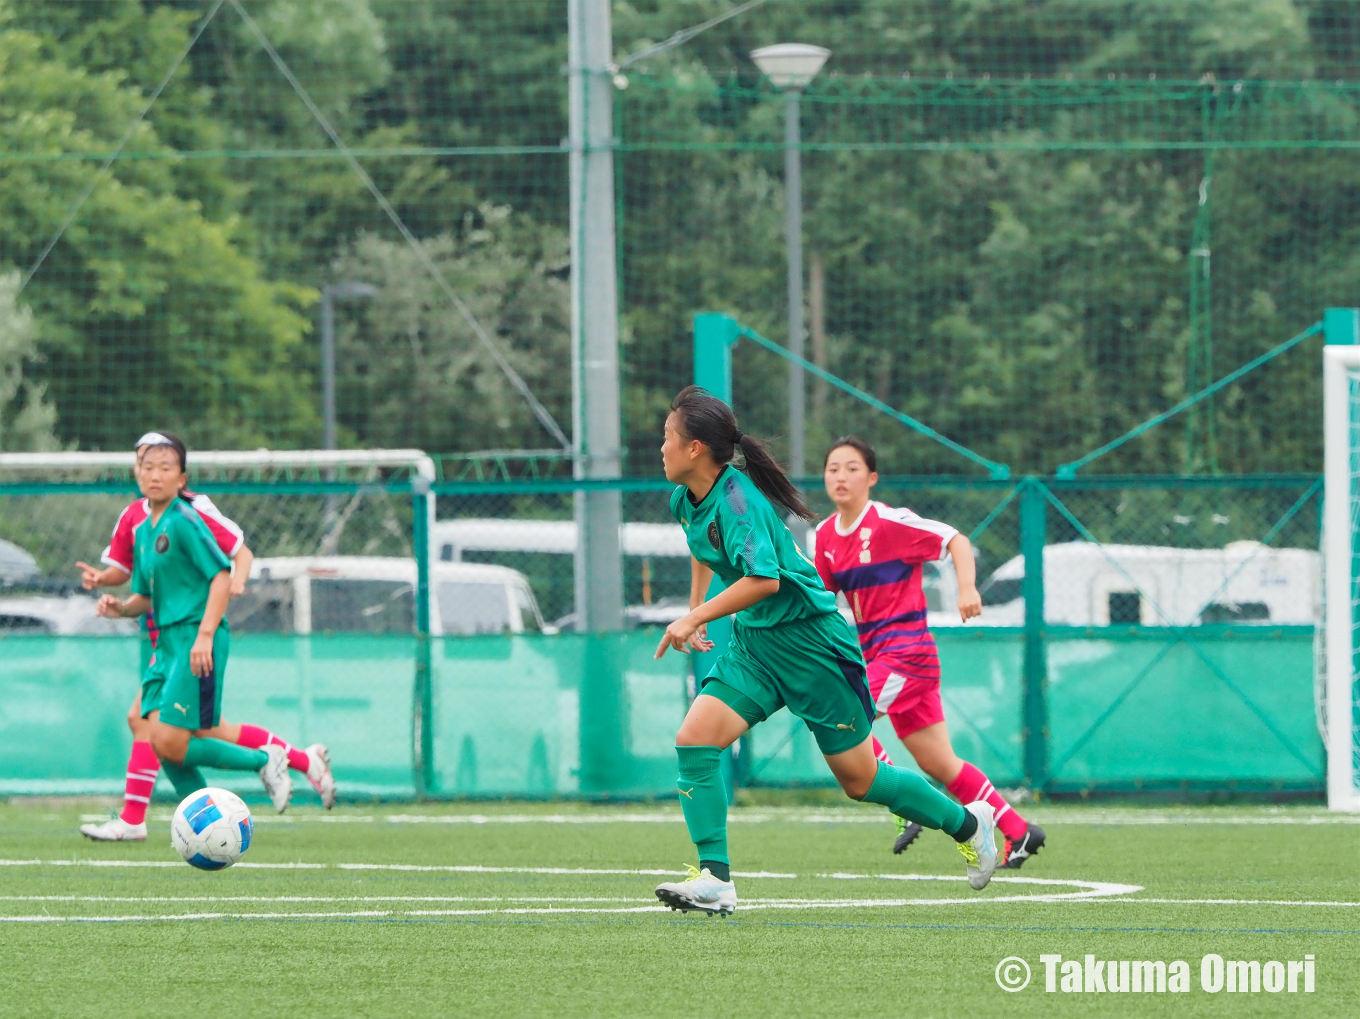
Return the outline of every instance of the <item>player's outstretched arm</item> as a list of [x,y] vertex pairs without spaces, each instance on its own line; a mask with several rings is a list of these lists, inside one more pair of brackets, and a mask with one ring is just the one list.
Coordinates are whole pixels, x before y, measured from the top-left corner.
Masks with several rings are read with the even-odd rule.
[[748,576],[740,579],[713,598],[692,609],[690,613],[669,625],[653,657],[660,658],[670,647],[687,654],[691,645],[702,651],[712,650],[713,642],[702,639],[702,646],[692,641],[700,627],[711,621],[740,611],[776,594],[780,587],[779,578]]
[[947,548],[953,560],[959,587],[959,598],[958,607],[962,621],[967,621],[980,615],[982,610],[981,598],[976,586],[976,565],[971,543],[966,535],[958,533],[949,542]]
[[92,590],[98,587],[114,587],[119,586],[127,582],[130,576],[128,572],[118,567],[111,566],[102,570],[78,560],[75,564],[81,571],[81,585],[86,590]]

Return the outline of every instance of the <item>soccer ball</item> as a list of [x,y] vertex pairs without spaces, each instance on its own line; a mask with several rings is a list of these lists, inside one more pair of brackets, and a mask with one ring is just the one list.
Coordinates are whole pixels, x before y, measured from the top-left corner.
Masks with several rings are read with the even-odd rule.
[[210,871],[223,869],[237,862],[249,847],[253,832],[253,822],[248,808],[238,796],[224,789],[209,787],[194,792],[180,803],[173,816],[171,827],[171,843],[185,861],[197,868]]

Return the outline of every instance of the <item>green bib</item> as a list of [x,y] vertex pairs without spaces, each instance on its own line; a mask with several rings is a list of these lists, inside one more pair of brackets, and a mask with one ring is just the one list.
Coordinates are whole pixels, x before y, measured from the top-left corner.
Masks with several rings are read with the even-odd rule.
[[736,622],[747,627],[764,629],[836,611],[835,596],[826,590],[812,562],[805,556],[774,506],[744,473],[728,465],[707,494],[696,506],[685,486],[678,487],[671,497],[670,510],[685,529],[688,546],[695,559],[712,570],[728,587],[745,576],[776,578],[781,582],[778,593],[736,614]]

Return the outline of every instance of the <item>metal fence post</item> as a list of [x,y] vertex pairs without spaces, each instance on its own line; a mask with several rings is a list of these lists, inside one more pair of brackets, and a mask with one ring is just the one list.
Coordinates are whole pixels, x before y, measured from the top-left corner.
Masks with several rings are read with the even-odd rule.
[[1023,587],[1025,610],[1023,667],[1023,704],[1022,733],[1024,744],[1024,767],[1026,782],[1032,790],[1039,791],[1047,781],[1048,733],[1048,714],[1046,696],[1046,653],[1044,635],[1044,549],[1046,542],[1046,488],[1039,478],[1027,477],[1020,481],[1020,536],[1025,568]]
[[433,757],[433,740],[434,734],[430,631],[429,530],[433,497],[428,479],[417,476],[412,482],[413,502],[413,544],[417,568],[416,589],[414,593],[416,638],[413,719],[413,781],[418,799],[425,799],[436,787]]
[[[720,313],[705,313],[694,316],[694,382],[730,405],[732,401],[732,348],[738,339],[738,323],[731,316]],[[730,642],[732,634],[731,618],[722,618],[708,624],[707,635],[715,644],[714,650],[706,653],[694,652],[690,657],[695,679],[695,691],[714,663]],[[734,796],[737,779],[734,753],[730,748],[722,754],[720,766],[730,802]],[[715,576],[707,596],[711,598],[725,589],[723,583]],[[750,745],[743,742],[743,749]]]

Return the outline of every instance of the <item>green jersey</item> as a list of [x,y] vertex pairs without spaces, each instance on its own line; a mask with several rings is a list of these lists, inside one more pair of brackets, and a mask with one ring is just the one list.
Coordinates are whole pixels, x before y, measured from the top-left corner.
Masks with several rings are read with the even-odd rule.
[[198,513],[178,497],[163,512],[154,526],[150,515],[134,531],[132,592],[151,598],[154,619],[161,630],[179,623],[200,621],[204,615],[211,581],[221,571],[230,569],[231,563]]
[[826,590],[812,562],[807,559],[771,502],[744,473],[728,465],[718,477],[712,489],[696,505],[685,485],[673,492],[670,505],[672,513],[685,529],[688,546],[695,560],[708,567],[728,586],[747,576],[779,579],[779,592],[736,614],[737,622],[746,627],[769,628],[836,611],[835,596]]

